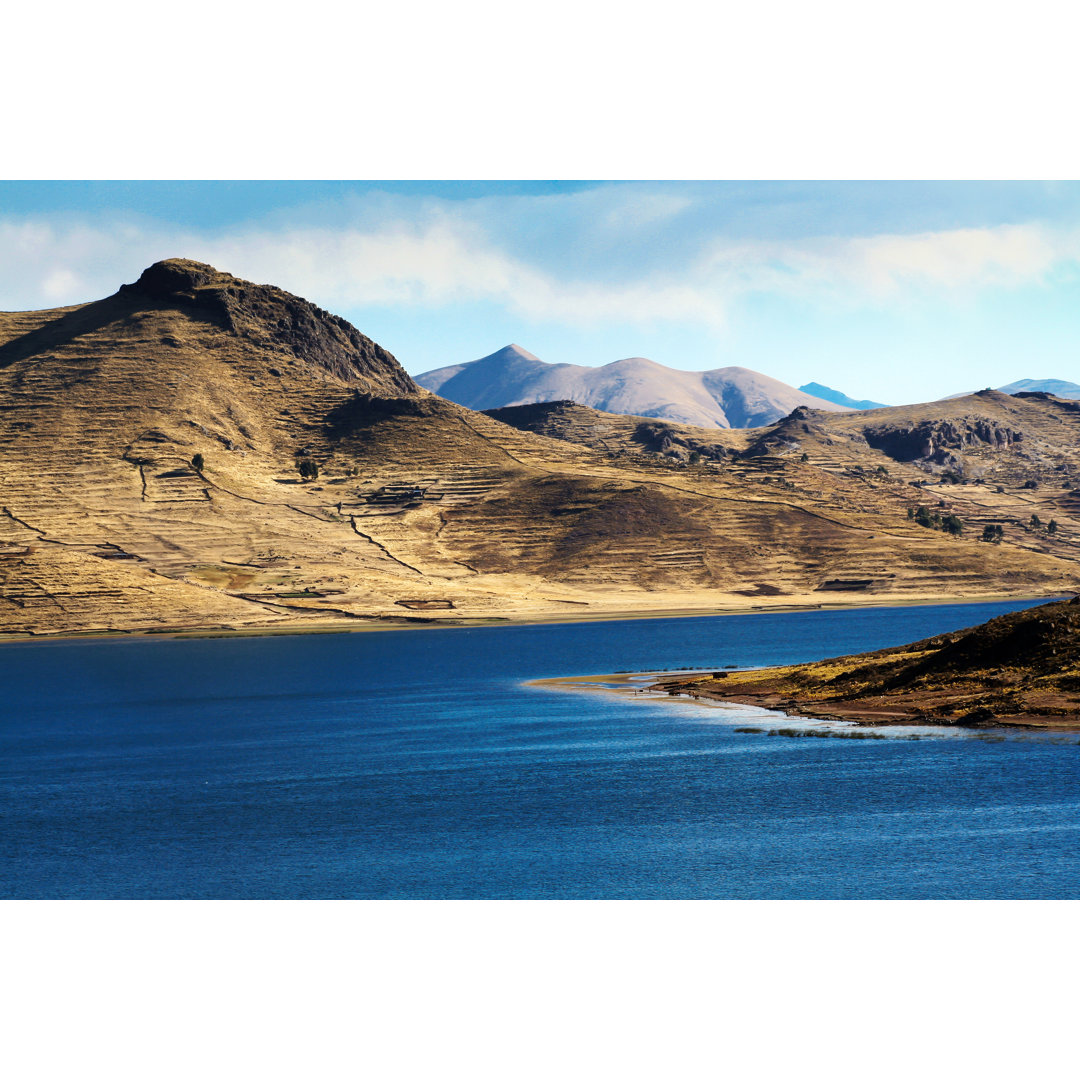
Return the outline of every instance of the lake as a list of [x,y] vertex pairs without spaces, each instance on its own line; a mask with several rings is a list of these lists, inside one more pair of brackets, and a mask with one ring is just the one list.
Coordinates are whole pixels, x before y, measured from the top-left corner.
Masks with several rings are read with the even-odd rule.
[[788,738],[736,731],[737,726],[784,727],[784,719],[749,708],[719,708],[597,691],[571,692],[523,685],[537,678],[665,668],[772,665],[878,648],[968,626],[1029,604],[999,603],[539,625],[208,639],[139,638],[0,645],[4,713],[0,725],[0,896],[32,898],[1069,898],[1080,897],[1080,736],[986,735],[948,731],[882,739]]

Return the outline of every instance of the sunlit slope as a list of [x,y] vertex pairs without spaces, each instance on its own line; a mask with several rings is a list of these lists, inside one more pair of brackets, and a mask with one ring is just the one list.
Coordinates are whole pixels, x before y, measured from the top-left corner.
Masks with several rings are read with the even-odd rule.
[[631,441],[637,426],[626,428],[622,443],[583,445],[515,428],[417,388],[394,358],[345,322],[280,289],[244,282],[202,264],[170,259],[103,301],[49,312],[0,314],[0,633],[355,624],[360,620],[542,617],[831,601],[854,594],[893,598],[1047,592],[1074,587],[1078,577],[1069,523],[1054,540],[985,544],[921,528],[905,516],[916,489],[848,475],[841,464],[819,464],[830,435],[807,438],[813,461],[765,445],[777,429],[708,433],[713,454],[683,449],[678,460],[663,452],[664,432],[649,445]]

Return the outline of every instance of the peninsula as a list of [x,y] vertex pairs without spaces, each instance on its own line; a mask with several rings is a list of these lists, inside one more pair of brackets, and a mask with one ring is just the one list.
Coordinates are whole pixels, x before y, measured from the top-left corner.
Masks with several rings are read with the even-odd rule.
[[1004,725],[1066,730],[1080,730],[1080,596],[1001,616],[974,628],[874,652],[784,667],[694,675],[661,676],[649,689],[779,709],[799,715],[877,725],[923,723],[976,727]]

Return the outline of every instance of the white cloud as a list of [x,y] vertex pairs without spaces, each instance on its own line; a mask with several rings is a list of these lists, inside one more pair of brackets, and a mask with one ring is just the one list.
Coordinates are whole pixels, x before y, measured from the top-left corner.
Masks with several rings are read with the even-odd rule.
[[1080,263],[1080,236],[1073,230],[1053,230],[1034,224],[841,238],[810,239],[799,243],[715,245],[703,260],[702,272],[726,283],[730,288],[764,292],[831,294],[851,300],[879,302],[909,291],[926,290],[964,292],[991,287],[1016,287],[1043,282],[1054,272]]
[[84,286],[79,276],[69,269],[62,267],[57,267],[43,278],[40,286],[42,294],[51,300],[62,301],[67,297],[80,294]]
[[214,238],[153,228],[134,229],[128,224],[99,229],[53,227],[38,223],[0,223],[0,249],[10,253],[0,264],[1,307],[37,307],[96,298],[113,292],[121,282],[133,280],[144,266],[163,257],[183,256],[202,260],[242,277],[277,284],[333,309],[385,305],[429,308],[480,301],[493,302],[530,319],[594,325],[614,321],[637,323],[668,319],[714,323],[723,319],[720,300],[680,280],[651,279],[618,284],[561,279],[493,247],[476,229],[444,221],[419,227],[399,224],[372,231],[326,228],[251,230]]
[[[580,326],[668,321],[721,328],[730,305],[749,293],[804,296],[822,302],[883,305],[931,290],[935,295],[1040,282],[1065,267],[1075,268],[1080,260],[1080,236],[1074,231],[1035,224],[790,241],[740,241],[706,238],[696,259],[656,259],[636,273],[622,266],[615,278],[596,269],[575,275],[540,265],[493,242],[482,222],[428,203],[419,217],[340,227],[322,225],[297,228],[281,222],[205,235],[131,218],[86,223],[68,220],[0,221],[0,307],[44,307],[96,298],[112,292],[156,259],[180,255],[204,260],[242,277],[278,284],[337,311],[375,305],[429,309],[465,303],[492,302],[523,318]],[[680,213],[687,200],[655,198],[638,215],[639,225]],[[617,218],[634,213],[623,198],[608,209]]]

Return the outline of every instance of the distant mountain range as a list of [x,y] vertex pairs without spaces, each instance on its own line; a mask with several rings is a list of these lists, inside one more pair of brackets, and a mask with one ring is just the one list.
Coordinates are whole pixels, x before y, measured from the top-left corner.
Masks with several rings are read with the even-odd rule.
[[[1058,379],[1021,379],[1007,385],[996,388],[1000,393],[1015,394],[1025,392],[1036,392],[1049,393],[1064,399],[1080,399],[1080,384]],[[950,395],[943,400],[952,400],[967,396],[971,391]]]
[[479,360],[429,371],[414,378],[417,383],[447,399],[477,411],[551,401],[570,400],[604,412],[661,418],[702,427],[745,428],[771,424],[800,406],[834,412],[844,411],[844,406],[794,388],[768,376],[737,366],[698,372],[673,369],[642,357],[627,358],[599,367],[546,363],[516,344],[512,344]]
[[865,399],[857,400],[851,398],[839,391],[835,390],[816,382],[810,382],[798,388],[803,392],[852,410],[869,410],[888,407],[882,403]]
[[1050,393],[1062,398],[1073,399],[1080,399],[1080,385],[1068,381],[1056,379],[1045,379],[1039,380],[1023,379],[999,388],[1001,392],[1012,394],[1020,392],[1041,392]]

